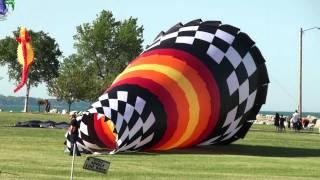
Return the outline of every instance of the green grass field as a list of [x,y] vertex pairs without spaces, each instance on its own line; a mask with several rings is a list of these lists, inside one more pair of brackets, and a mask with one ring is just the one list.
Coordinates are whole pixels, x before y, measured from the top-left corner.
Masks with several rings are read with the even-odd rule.
[[[102,174],[82,169],[85,158],[91,155],[84,155],[76,158],[75,164],[74,179],[95,179],[153,179],[228,179],[232,180],[251,179],[278,179],[288,180],[301,179],[305,180],[312,179],[316,180],[320,179],[320,135],[317,131],[296,133],[291,131],[284,133],[276,133],[272,126],[260,125],[254,125],[244,140],[240,140],[231,145],[206,148],[196,148],[181,150],[175,150],[163,153],[126,153],[111,155],[100,155],[96,157],[112,162],[108,174]],[[62,151],[65,149],[63,143],[65,130],[32,128],[18,128],[10,127],[17,121],[34,119],[45,120],[67,121],[69,117],[60,115],[13,113],[0,112],[0,180],[24,179],[31,180],[42,179],[64,180],[69,179],[70,173],[71,157]]]

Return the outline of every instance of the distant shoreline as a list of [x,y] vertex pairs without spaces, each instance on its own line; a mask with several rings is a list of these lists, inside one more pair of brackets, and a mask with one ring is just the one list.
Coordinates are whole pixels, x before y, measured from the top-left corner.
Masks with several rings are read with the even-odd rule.
[[[8,112],[12,111],[13,112],[22,112],[24,107],[25,106],[15,105],[8,105],[6,106],[0,106],[0,109],[4,112]],[[71,111],[84,111],[88,109],[88,107],[71,106]],[[29,112],[39,112],[39,106],[37,105],[30,105],[28,106]],[[66,110],[69,108],[66,106],[51,106],[51,110],[53,109],[57,109],[60,113],[62,110]],[[43,107],[40,107],[40,112],[44,112]]]
[[[25,98],[23,97],[6,96],[0,95],[0,109],[3,111],[10,112],[8,111],[17,112],[21,112],[24,108],[24,104]],[[68,108],[68,104],[62,101],[58,101],[57,99],[48,99],[51,107],[51,109],[56,109],[61,112],[61,111],[65,109],[66,111]],[[71,106],[71,110],[79,111],[83,111],[88,109],[91,103],[82,101],[78,101],[80,102],[73,102]],[[39,112],[39,108],[38,101],[42,99],[40,98],[30,97],[29,100],[29,105],[28,107],[31,112]],[[43,106],[40,106],[40,112],[43,112]]]
[[[261,111],[257,114],[268,115],[275,115],[275,113],[279,113],[280,115],[287,116],[293,116],[291,115],[295,112],[291,111],[293,112],[285,111]],[[302,112],[302,116],[305,117],[309,115],[317,117],[320,117],[320,112]]]

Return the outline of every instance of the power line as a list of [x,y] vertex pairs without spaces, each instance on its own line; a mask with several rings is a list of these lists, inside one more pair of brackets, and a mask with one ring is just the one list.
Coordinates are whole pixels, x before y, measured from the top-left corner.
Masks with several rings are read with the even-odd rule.
[[281,84],[275,77],[270,74],[269,75],[271,78],[274,83],[275,81],[275,85],[276,83],[280,88],[289,98],[293,103],[296,103],[297,99],[288,91],[287,91],[285,87],[281,85]]

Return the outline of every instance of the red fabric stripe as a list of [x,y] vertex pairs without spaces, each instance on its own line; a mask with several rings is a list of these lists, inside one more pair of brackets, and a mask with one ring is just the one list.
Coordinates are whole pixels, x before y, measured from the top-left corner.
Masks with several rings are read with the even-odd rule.
[[[156,49],[158,50],[153,50],[142,54],[140,57],[144,57],[157,54],[160,55],[170,55],[176,57],[181,60],[185,62],[199,73],[199,74],[205,81],[207,83],[207,87],[211,96],[212,112],[209,123],[206,130],[200,135],[198,139],[193,142],[189,144],[186,144],[186,146],[197,144],[201,142],[203,140],[208,137],[215,127],[218,121],[220,114],[220,95],[218,86],[213,76],[213,75],[207,67],[199,59],[192,55],[184,51],[173,49]],[[139,59],[139,57],[132,62],[130,64]]]
[[98,120],[98,115],[96,112],[94,115],[94,120],[93,118],[94,124],[94,128],[98,137],[102,143],[106,146],[107,149],[111,150],[116,148],[116,142],[112,142],[112,141],[108,139],[106,133],[105,135],[101,126],[101,122],[98,122],[101,120]]
[[[212,104],[210,100],[211,96],[208,90],[206,82],[204,80],[195,69],[188,65],[186,62],[171,55],[161,55],[157,54],[155,55],[151,55],[146,57],[142,57],[137,61],[131,64],[130,68],[136,66],[147,64],[157,64],[166,66],[172,68],[181,73],[184,78],[188,79],[192,86],[195,93],[197,99],[189,105],[196,102],[199,106],[199,116],[194,119],[187,121],[185,119],[181,119],[186,123],[186,128],[184,132],[181,137],[189,130],[192,129],[189,133],[188,138],[184,138],[184,141],[177,144],[174,141],[172,145],[179,147],[186,147],[186,145],[192,145],[191,143],[198,139],[201,135],[207,128],[207,126],[210,120],[211,111],[212,107],[211,106]],[[196,124],[191,125],[187,125],[187,124],[192,121]],[[174,101],[179,102],[178,108],[182,107],[180,102],[176,100]],[[176,92],[170,92],[173,93],[177,96]],[[188,93],[187,91],[183,91],[184,93]],[[181,112],[186,114],[186,111]],[[171,148],[173,146],[167,146]],[[186,110],[189,111],[189,108]]]
[[19,90],[24,86],[25,83],[26,85],[27,78],[29,67],[28,65],[24,66],[23,67],[22,78],[20,83],[18,85],[14,90],[14,94],[15,93]]

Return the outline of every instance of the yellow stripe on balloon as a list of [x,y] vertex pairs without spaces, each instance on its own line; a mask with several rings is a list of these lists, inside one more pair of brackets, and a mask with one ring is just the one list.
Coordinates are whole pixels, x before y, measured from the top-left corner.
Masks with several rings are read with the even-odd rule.
[[115,84],[117,81],[123,74],[128,73],[133,71],[146,70],[150,70],[162,73],[170,78],[175,81],[181,89],[185,92],[189,106],[189,116],[190,118],[188,122],[187,128],[183,135],[181,136],[179,140],[174,143],[170,146],[165,149],[170,149],[178,147],[190,138],[192,135],[197,126],[199,119],[199,115],[200,109],[197,94],[195,90],[189,80],[180,72],[170,67],[162,65],[154,64],[144,64],[142,65],[132,66],[127,68],[118,76],[114,82]]
[[113,133],[115,129],[113,122],[110,120],[109,120],[106,122],[108,127],[111,133],[112,132]]

